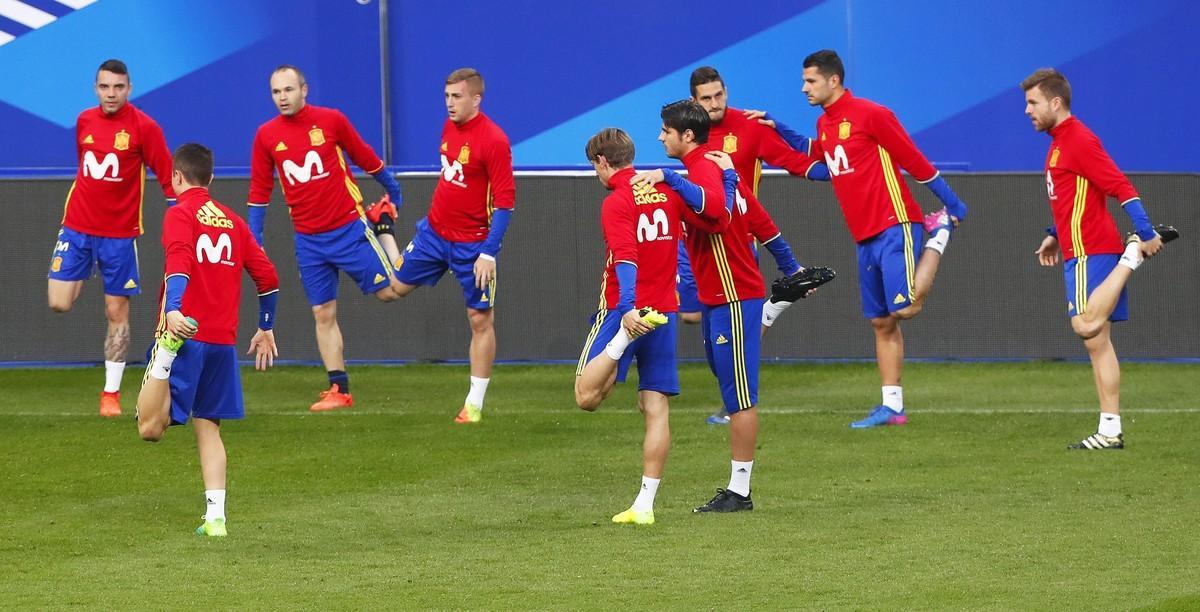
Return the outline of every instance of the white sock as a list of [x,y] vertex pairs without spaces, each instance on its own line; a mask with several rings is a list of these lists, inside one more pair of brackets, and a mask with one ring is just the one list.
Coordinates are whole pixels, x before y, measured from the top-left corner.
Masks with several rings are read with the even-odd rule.
[[104,391],[112,393],[120,391],[121,380],[126,363],[123,361],[118,362],[105,360],[105,380]]
[[1127,244],[1123,253],[1118,261],[1118,265],[1122,265],[1127,267],[1131,270],[1136,270],[1141,264],[1143,260],[1140,249],[1140,242],[1134,241]]
[[620,360],[631,341],[631,340],[625,328],[621,326],[615,336],[610,340],[606,346],[605,351],[608,356],[615,361]]
[[226,490],[221,489],[217,490],[205,490],[206,502],[206,512],[204,517],[206,521],[217,519],[225,519],[225,502]]
[[470,376],[470,389],[466,399],[466,403],[471,404],[482,410],[484,403],[484,399],[487,387],[490,381],[490,378],[481,378]]
[[643,476],[639,493],[633,503],[632,508],[635,512],[644,512],[653,510],[654,501],[661,479],[657,479]]
[[924,248],[936,250],[938,253],[942,254],[947,246],[950,239],[950,231],[944,227],[935,231],[934,233],[925,244]]
[[1101,412],[1098,428],[1098,433],[1105,436],[1113,437],[1122,434],[1121,419],[1119,414],[1102,413]]
[[731,460],[731,476],[727,489],[742,496],[749,496],[750,492],[750,482],[753,465],[753,461],[744,462]]
[[776,318],[792,305],[792,302],[781,301],[779,302],[773,302],[768,299],[763,305],[762,318],[762,325],[768,327],[772,326]]
[[159,347],[154,353],[154,359],[151,365],[150,376],[160,380],[168,380],[171,367],[177,355]]
[[882,387],[882,404],[894,412],[899,413],[903,411],[903,394],[902,387],[898,385],[886,385]]

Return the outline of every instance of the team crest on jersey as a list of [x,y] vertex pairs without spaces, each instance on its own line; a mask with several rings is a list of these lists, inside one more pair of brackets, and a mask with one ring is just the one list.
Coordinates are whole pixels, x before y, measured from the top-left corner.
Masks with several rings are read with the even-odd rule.
[[444,141],[443,141],[440,147],[440,151],[445,154],[448,150],[448,144]]
[[94,144],[94,140],[92,135],[88,134],[83,140],[83,144]]
[[1056,167],[1061,151],[1057,146],[1052,152],[1049,164],[1050,168]]
[[51,272],[58,272],[61,270],[62,262],[62,256],[57,256],[53,258],[51,265]]
[[844,140],[849,138],[851,134],[851,123],[845,120],[839,124],[838,129],[838,136],[839,140]]
[[314,126],[309,132],[310,142],[312,146],[322,146],[325,142],[325,138],[322,129]]
[[123,129],[115,135],[114,142],[114,149],[121,151],[127,150],[129,148],[130,140],[130,134]]
[[737,151],[737,137],[733,134],[728,134],[724,136],[722,149],[726,154],[731,154]]
[[465,144],[461,147],[457,159],[457,161],[462,164],[468,164],[470,155],[470,149],[469,145]]
[[287,151],[288,149],[284,142],[280,141],[279,141],[277,145],[275,146],[274,151],[278,152]]

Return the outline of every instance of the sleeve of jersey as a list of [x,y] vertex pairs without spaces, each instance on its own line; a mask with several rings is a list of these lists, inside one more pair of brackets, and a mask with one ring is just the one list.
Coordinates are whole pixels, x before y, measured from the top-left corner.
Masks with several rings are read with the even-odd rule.
[[165,264],[165,277],[176,275],[190,276],[194,266],[195,258],[192,233],[187,221],[187,217],[180,207],[175,207],[168,210],[164,218],[161,241],[164,250]]
[[490,149],[489,153],[484,159],[484,164],[487,172],[493,208],[501,209],[513,209],[515,205],[515,184],[513,176],[512,155],[510,144],[506,137],[501,135]]
[[1122,205],[1139,196],[1136,190],[1128,179],[1119,169],[1115,163],[1107,153],[1098,139],[1090,138],[1078,145],[1077,160],[1080,174],[1090,182],[1096,185],[1108,196],[1117,199]]
[[269,203],[274,186],[274,171],[273,162],[269,152],[265,145],[261,128],[256,135],[252,146],[250,187],[247,202],[265,205]]
[[171,179],[173,168],[173,161],[161,127],[155,122],[151,120],[142,125],[143,157],[146,164],[154,173],[157,181],[160,185],[165,198],[174,199],[176,195],[173,190]]
[[373,149],[363,139],[344,114],[335,110],[337,119],[339,132],[339,142],[344,148],[352,162],[368,174],[374,174],[385,166]]
[[766,243],[780,234],[779,228],[755,196],[751,195],[745,198],[747,205],[744,216],[753,237],[761,243]]
[[635,208],[615,193],[606,198],[602,206],[601,223],[605,241],[613,255],[614,263],[624,262],[638,266],[638,255],[636,237],[637,228],[636,213]]
[[760,126],[762,135],[760,143],[760,151],[761,158],[771,165],[784,169],[790,174],[797,176],[807,177],[809,172],[817,162],[805,152],[792,148],[777,132],[764,126]]
[[729,202],[727,202],[726,185],[724,178],[724,173],[716,163],[708,160],[704,160],[698,164],[694,172],[689,172],[689,180],[701,189],[703,196],[703,203],[701,208],[696,211],[699,217],[727,225],[730,218]]
[[893,113],[886,110],[880,110],[872,115],[871,126],[873,134],[878,142],[901,168],[905,170],[919,182],[925,183],[936,177],[938,172],[918,149]]

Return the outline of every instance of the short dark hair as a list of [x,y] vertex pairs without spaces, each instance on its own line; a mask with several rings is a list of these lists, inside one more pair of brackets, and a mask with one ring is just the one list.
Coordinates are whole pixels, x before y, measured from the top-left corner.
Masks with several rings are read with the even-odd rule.
[[684,99],[663,106],[660,114],[664,126],[675,130],[681,134],[687,130],[691,130],[697,143],[702,144],[707,143],[710,127],[710,119],[708,113],[697,103],[689,99]]
[[453,71],[447,78],[445,84],[449,85],[464,81],[467,82],[468,91],[473,95],[483,95],[484,91],[484,81],[482,76],[475,68],[465,67]]
[[271,74],[272,76],[280,72],[288,70],[294,71],[298,77],[301,85],[306,84],[306,77],[303,71],[294,65],[288,64],[283,64],[276,67]]
[[1061,98],[1065,109],[1069,110],[1071,102],[1071,87],[1065,76],[1053,68],[1040,68],[1024,79],[1021,83],[1021,87],[1025,92],[1037,86],[1045,95],[1048,101],[1056,97]]
[[803,62],[803,68],[815,67],[820,74],[827,78],[836,74],[843,85],[845,81],[845,69],[842,61],[835,50],[824,49],[812,53],[805,58]]
[[712,82],[720,82],[722,87],[726,87],[718,71],[713,66],[702,66],[693,71],[690,78],[690,91],[692,96],[695,97],[698,86]]
[[97,70],[97,79],[100,71],[107,71],[116,74],[126,76],[128,81],[128,70],[126,65],[123,61],[113,58],[115,59],[109,59],[103,62],[102,63]]
[[206,186],[212,181],[214,164],[212,151],[203,145],[196,143],[185,143],[176,149],[173,156],[173,164],[174,170],[180,172],[184,178],[190,185]]
[[618,128],[610,127],[601,130],[589,139],[585,148],[585,153],[589,162],[595,162],[599,156],[603,156],[609,165],[615,168],[622,168],[632,164],[635,153],[635,146],[630,136],[624,131]]

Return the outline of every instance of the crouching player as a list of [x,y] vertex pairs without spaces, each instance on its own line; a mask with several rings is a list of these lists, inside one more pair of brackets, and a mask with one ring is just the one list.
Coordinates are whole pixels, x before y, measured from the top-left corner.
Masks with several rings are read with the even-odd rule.
[[252,339],[249,352],[256,354],[256,369],[264,370],[272,365],[277,350],[272,330],[278,289],[276,269],[255,240],[246,223],[225,206],[212,200],[207,188],[213,176],[213,157],[209,148],[189,142],[175,151],[172,183],[179,202],[165,216],[162,235],[165,258],[165,286],[156,342],[138,400],[137,420],[140,436],[147,441],[159,441],[169,425],[181,425],[193,418],[207,503],[204,523],[195,532],[202,536],[225,536],[226,453],[220,434],[221,420],[243,418],[243,402],[235,345],[243,268],[249,273],[258,291],[260,306],[259,328]]
[[580,357],[575,386],[576,403],[584,410],[594,411],[611,393],[617,381],[624,381],[633,358],[637,358],[639,381],[638,404],[646,422],[643,449],[643,474],[641,488],[631,507],[611,518],[616,523],[653,524],[653,505],[670,446],[668,411],[670,397],[680,393],[675,357],[678,301],[674,290],[683,203],[679,196],[664,185],[636,189],[632,186],[634,145],[627,133],[617,128],[605,128],[592,137],[586,145],[586,155],[601,182],[611,191],[602,204],[601,225],[608,252],[600,305]]

